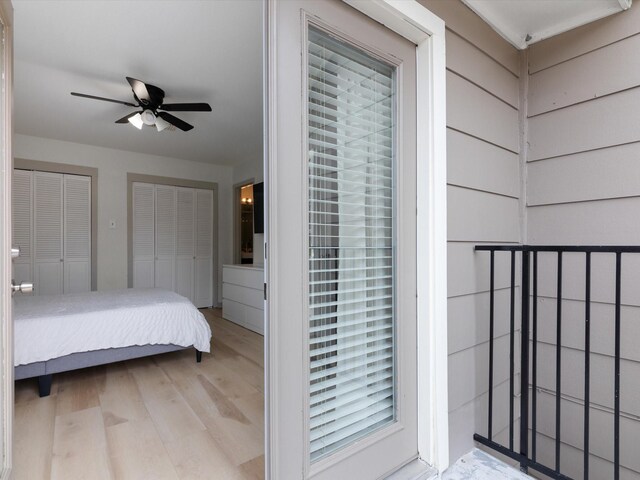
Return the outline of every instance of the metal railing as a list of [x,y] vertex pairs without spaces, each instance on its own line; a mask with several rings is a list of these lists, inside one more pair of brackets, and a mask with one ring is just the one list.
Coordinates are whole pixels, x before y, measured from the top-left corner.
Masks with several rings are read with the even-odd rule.
[[[554,479],[572,480],[561,469],[561,413],[562,313],[563,254],[569,252],[584,254],[585,277],[584,282],[584,425],[583,450],[584,454],[583,479],[589,480],[590,368],[591,340],[591,262],[593,253],[615,254],[614,367],[614,389],[613,480],[620,480],[620,401],[621,275],[623,254],[640,252],[640,246],[533,246],[477,245],[475,251],[490,251],[489,349],[488,429],[486,437],[475,433],[474,440],[498,452],[519,462],[522,471],[535,470]],[[541,251],[557,254],[556,318],[555,393],[555,464],[550,466],[540,463],[537,458],[537,436],[538,342],[538,255]],[[498,252],[510,253],[509,370],[509,435],[508,446],[496,442],[493,437],[493,409],[494,369],[495,259]],[[521,293],[520,408],[519,450],[514,449],[515,422],[514,413],[515,391],[515,347],[516,327],[515,322],[516,252],[521,252]],[[531,429],[531,443],[529,443],[529,429]]]

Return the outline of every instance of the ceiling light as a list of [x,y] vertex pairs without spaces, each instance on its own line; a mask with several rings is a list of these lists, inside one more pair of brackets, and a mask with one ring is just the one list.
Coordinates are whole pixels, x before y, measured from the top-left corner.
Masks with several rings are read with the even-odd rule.
[[146,125],[155,125],[156,121],[156,117],[154,113],[150,110],[144,110],[141,115],[142,122]]
[[142,129],[143,124],[144,124],[142,117],[140,113],[137,113],[137,114],[129,118],[128,121],[138,129]]
[[155,125],[157,129],[158,132],[160,132],[167,128],[171,126],[171,124],[162,118],[160,117],[156,117],[155,120]]

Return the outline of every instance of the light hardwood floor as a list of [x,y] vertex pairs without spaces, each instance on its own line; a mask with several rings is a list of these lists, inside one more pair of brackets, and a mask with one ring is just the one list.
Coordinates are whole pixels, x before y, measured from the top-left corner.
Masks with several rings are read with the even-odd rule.
[[203,354],[202,364],[196,363],[193,349],[55,375],[50,397],[38,398],[36,380],[29,379],[16,382],[14,437],[14,480],[131,479],[180,479],[235,480],[262,479],[264,470],[264,438],[263,337],[221,318],[219,309],[202,310],[213,331],[212,354]]

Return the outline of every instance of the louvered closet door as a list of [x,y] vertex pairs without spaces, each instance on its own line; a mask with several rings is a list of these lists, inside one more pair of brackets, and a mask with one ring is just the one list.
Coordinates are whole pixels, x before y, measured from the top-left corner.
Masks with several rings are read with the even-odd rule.
[[177,244],[176,267],[176,292],[194,301],[194,273],[195,251],[195,190],[190,188],[177,187]]
[[213,264],[214,260],[213,253],[213,190],[195,190],[196,200],[196,216],[195,281],[195,293],[194,304],[199,308],[211,306],[213,303]]
[[155,283],[154,268],[155,242],[154,185],[143,183],[133,183],[132,189],[133,225],[133,288],[153,288]]
[[86,176],[70,175],[64,175],[64,275],[64,293],[76,293],[90,291],[91,287],[91,178]]
[[34,291],[36,295],[57,294],[62,294],[64,290],[63,285],[63,175],[54,173],[34,172],[33,177],[34,199]]
[[176,243],[176,187],[161,185],[155,185],[155,192],[156,199],[155,220],[155,287],[175,291],[175,265]]
[[23,170],[14,170],[12,190],[12,245],[16,247],[20,248],[20,257],[13,259],[13,268],[12,277],[18,283],[23,282],[31,282],[33,278],[32,237],[32,172]]

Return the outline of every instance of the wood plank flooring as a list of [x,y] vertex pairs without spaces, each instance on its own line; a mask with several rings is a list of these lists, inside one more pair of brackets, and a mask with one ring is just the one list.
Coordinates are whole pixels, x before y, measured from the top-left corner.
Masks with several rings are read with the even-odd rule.
[[259,480],[264,478],[264,434],[263,337],[221,318],[221,309],[202,310],[213,331],[212,354],[203,354],[202,364],[196,363],[193,349],[54,375],[51,396],[39,399],[36,380],[32,379],[17,381],[15,391],[14,456],[13,478],[17,480],[132,479],[153,479]]

